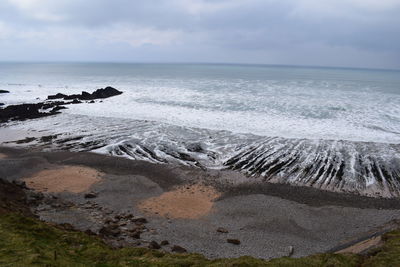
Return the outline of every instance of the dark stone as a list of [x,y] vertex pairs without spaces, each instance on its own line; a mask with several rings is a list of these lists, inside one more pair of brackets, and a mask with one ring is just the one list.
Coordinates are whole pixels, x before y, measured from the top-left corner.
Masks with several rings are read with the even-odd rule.
[[140,218],[136,218],[132,219],[132,222],[139,224],[143,224],[148,223],[147,219],[143,217],[138,217]]
[[162,247],[155,241],[151,241],[148,247],[151,249],[159,249]]
[[0,93],[11,93],[9,91],[5,90],[0,90]]
[[89,235],[94,236],[97,234],[92,231],[93,230],[88,229],[84,232]]
[[141,231],[137,229],[136,229],[129,234],[130,236],[131,237],[136,239],[140,239]]
[[67,109],[67,107],[61,106],[57,106],[55,107],[50,111],[53,113],[63,109]]
[[42,136],[40,139],[41,142],[46,142],[44,143],[50,142],[54,139],[56,139],[58,135],[51,135],[47,136]]
[[172,252],[181,253],[186,253],[187,251],[186,249],[180,246],[176,245],[175,244],[172,248]]
[[60,93],[55,94],[57,95],[49,95],[47,99],[62,99],[66,97],[67,97],[67,95]]
[[96,198],[97,197],[97,193],[91,192],[86,194],[85,193],[84,198],[88,199],[86,198]]
[[75,228],[69,223],[61,223],[63,224],[59,224],[59,227],[65,230],[70,231],[75,231]]
[[120,230],[118,229],[118,225],[112,224],[102,227],[99,231],[99,234],[105,236],[112,236],[116,237],[116,236],[120,235]]
[[56,112],[49,112],[47,113],[38,111],[43,107],[44,103],[38,103],[36,104],[27,104],[13,105],[7,106],[7,107],[0,110],[0,123],[2,122],[6,122],[10,120],[22,120],[38,118],[56,114]]
[[83,103],[77,99],[75,99],[70,103],[73,104],[78,104]]
[[160,245],[163,246],[169,245],[169,241],[165,240],[162,240],[164,241],[161,241]]
[[13,183],[18,186],[24,189],[28,189],[27,188],[25,181],[21,180],[14,180]]
[[222,233],[228,233],[230,232],[226,229],[222,227],[218,227],[220,228],[217,228],[217,232]]
[[0,103],[0,106],[6,105],[4,103]]
[[92,99],[95,99],[106,98],[122,94],[122,92],[112,87],[107,87],[103,89],[98,89],[94,92],[92,94]]
[[193,152],[204,152],[204,150],[201,144],[199,143],[194,143],[187,145],[187,147],[186,147],[188,151]]
[[[105,87],[107,88],[98,89],[91,94],[83,90],[81,94],[64,95],[66,94],[59,93],[55,95],[50,95],[49,94],[48,99],[58,99],[62,98],[66,100],[88,100],[101,99],[110,97],[122,94],[122,92],[112,87]],[[95,102],[91,102],[89,103],[93,103]]]
[[236,239],[227,239],[227,242],[235,245],[239,245],[241,243],[240,240]]
[[92,100],[87,103],[96,103],[94,102],[96,101]]

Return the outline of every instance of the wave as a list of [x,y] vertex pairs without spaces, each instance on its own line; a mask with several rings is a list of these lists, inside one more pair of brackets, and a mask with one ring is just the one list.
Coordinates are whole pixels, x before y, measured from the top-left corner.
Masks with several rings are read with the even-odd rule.
[[400,144],[394,144],[371,142],[361,142],[338,140],[301,139],[277,137],[265,137],[248,134],[235,134],[230,132],[178,126],[148,121],[99,118],[62,114],[53,118],[28,121],[23,124],[13,124],[14,128],[34,129],[44,135],[51,133],[50,137],[38,138],[36,143],[27,144],[45,149],[65,149],[73,151],[92,151],[100,153],[163,164],[178,164],[207,169],[229,169],[241,172],[252,179],[275,183],[284,183],[301,186],[307,186],[330,191],[345,192],[377,197],[400,197]]

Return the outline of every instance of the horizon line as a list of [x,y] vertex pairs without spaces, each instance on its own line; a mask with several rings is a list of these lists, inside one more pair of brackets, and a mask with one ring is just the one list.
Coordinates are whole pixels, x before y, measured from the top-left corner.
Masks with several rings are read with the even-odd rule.
[[348,66],[324,65],[313,65],[291,64],[267,63],[244,63],[222,62],[200,62],[192,61],[194,62],[184,61],[125,61],[95,61],[61,60],[46,60],[42,61],[32,60],[25,61],[21,60],[0,60],[0,64],[9,63],[19,63],[42,64],[52,64],[56,63],[61,64],[121,64],[171,64],[181,65],[179,64],[205,65],[230,65],[259,66],[282,67],[312,68],[340,69],[367,70],[394,71],[400,71],[400,68],[369,67],[352,67]]

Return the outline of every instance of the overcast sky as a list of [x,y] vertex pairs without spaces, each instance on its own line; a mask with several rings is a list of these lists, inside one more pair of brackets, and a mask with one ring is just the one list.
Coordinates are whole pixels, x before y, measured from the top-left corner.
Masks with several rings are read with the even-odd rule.
[[400,68],[400,0],[139,0],[0,0],[0,61],[87,61],[170,62],[207,62],[252,63],[385,68]]

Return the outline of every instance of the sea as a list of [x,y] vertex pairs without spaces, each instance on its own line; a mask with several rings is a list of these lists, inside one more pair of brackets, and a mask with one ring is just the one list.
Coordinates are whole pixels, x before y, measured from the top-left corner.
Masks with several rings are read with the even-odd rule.
[[111,86],[123,92],[123,94],[96,102],[71,105],[59,115],[21,122],[11,122],[1,126],[0,133],[3,129],[36,132],[53,138],[34,140],[23,144],[48,150],[68,149],[74,151],[89,151],[163,164],[179,164],[208,169],[230,169],[264,181],[314,187],[330,191],[347,192],[379,197],[400,197],[400,71],[344,68],[233,64],[77,63],[0,63],[0,89],[11,91],[0,95],[0,102],[9,105],[44,101],[48,95],[58,93],[73,94]]

